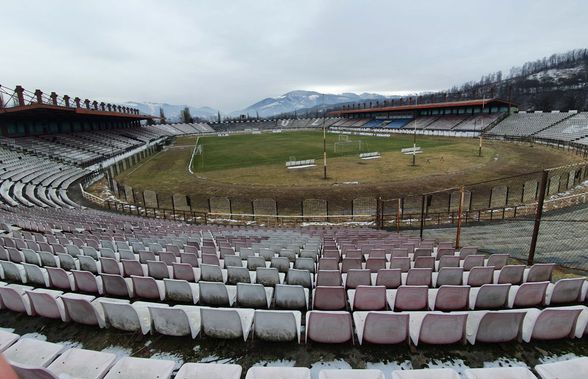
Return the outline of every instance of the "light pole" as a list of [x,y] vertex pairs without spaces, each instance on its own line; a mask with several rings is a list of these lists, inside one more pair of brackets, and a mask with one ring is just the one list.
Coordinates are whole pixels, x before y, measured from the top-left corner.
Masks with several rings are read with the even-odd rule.
[[324,94],[322,95],[323,109],[322,108],[323,115],[322,119],[323,135],[323,179],[326,180],[327,178],[327,161],[326,140],[326,128],[325,119],[324,98]]
[[416,109],[418,106],[418,95],[416,95],[415,100],[415,120],[414,125],[413,144],[412,164],[412,166],[416,166],[416,135],[418,115],[418,110]]
[[484,121],[484,113],[485,99],[485,95],[484,95],[482,103],[482,111],[481,126],[479,138],[479,147],[478,156],[481,157],[482,157],[482,145],[483,141]]

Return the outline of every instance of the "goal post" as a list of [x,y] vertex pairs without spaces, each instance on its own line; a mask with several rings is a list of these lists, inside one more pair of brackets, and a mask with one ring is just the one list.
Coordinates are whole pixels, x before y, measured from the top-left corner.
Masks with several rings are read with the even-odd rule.
[[355,152],[359,152],[363,151],[364,145],[363,141],[361,140],[348,140],[346,141],[340,141],[334,142],[334,152],[336,153]]

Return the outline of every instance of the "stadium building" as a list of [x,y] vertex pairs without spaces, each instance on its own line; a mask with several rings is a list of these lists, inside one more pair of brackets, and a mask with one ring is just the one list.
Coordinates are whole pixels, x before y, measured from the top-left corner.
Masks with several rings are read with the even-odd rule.
[[[312,372],[320,378],[384,378],[384,368],[392,378],[458,379],[457,368],[468,378],[533,378],[532,368],[544,378],[554,378],[567,370],[586,370],[588,350],[585,336],[588,331],[587,282],[579,270],[585,269],[586,232],[579,230],[550,234],[540,224],[555,225],[570,212],[584,217],[586,197],[581,188],[588,175],[586,162],[555,170],[543,170],[530,185],[527,176],[514,186],[504,181],[505,196],[490,190],[489,207],[466,211],[466,193],[462,187],[457,203],[453,190],[442,202],[450,208],[442,217],[426,211],[429,194],[415,193],[420,213],[384,218],[392,204],[380,199],[365,204],[356,203],[351,215],[338,214],[322,222],[271,225],[281,215],[277,206],[265,208],[264,218],[246,213],[244,222],[197,213],[178,209],[178,198],[171,209],[147,206],[145,193],[105,187],[103,197],[88,188],[97,181],[137,167],[177,136],[212,136],[306,129],[338,131],[448,131],[468,137],[482,132],[509,142],[524,139],[553,150],[563,146],[571,152],[588,152],[588,116],[583,112],[522,113],[510,102],[494,99],[338,111],[325,121],[319,118],[228,123],[194,123],[146,125],[153,117],[128,108],[36,91],[32,94],[17,86],[14,91],[3,89],[0,118],[0,352],[22,378],[55,378],[59,376],[106,378],[310,378]],[[525,255],[543,233],[560,247],[561,256],[540,247],[534,261]],[[469,367],[422,367],[424,356],[442,361],[448,357]],[[454,235],[469,218],[480,235],[464,242]],[[550,363],[550,356],[571,354],[566,362]],[[565,234],[581,243],[575,247],[558,239]],[[485,367],[503,365],[505,353],[514,367]],[[447,224],[426,230],[437,219]],[[515,240],[508,232],[516,229],[521,239]],[[348,215],[353,222],[336,224]],[[562,274],[561,267],[575,269]]]

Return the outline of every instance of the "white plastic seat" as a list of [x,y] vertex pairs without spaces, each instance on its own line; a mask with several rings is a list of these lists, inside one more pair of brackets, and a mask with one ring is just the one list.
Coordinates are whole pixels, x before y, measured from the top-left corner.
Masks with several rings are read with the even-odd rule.
[[300,343],[301,331],[301,311],[256,310],[254,316],[254,336],[262,340],[280,342],[296,340]]
[[196,304],[198,303],[199,295],[199,284],[191,283],[185,280],[167,279],[163,279],[163,282],[165,290],[165,299],[177,302]]
[[97,304],[102,307],[106,323],[111,326],[117,329],[132,332],[142,332],[142,334],[146,334],[150,332],[151,328],[151,320],[147,306],[153,303],[140,302],[136,302],[132,304],[127,300],[122,299],[100,298]]
[[228,379],[240,379],[242,370],[241,365],[231,364],[198,363],[185,363],[179,370],[174,379],[199,379],[204,378],[213,379],[217,378]]
[[391,379],[460,379],[460,375],[454,370],[449,368],[434,368],[432,369],[404,370],[396,370],[392,372]]
[[540,364],[535,366],[535,369],[542,379],[580,379],[588,377],[588,357],[581,357],[564,361]]
[[175,365],[175,361],[170,360],[142,358],[128,357],[124,357],[115,364],[104,378],[105,379],[143,379],[148,378],[167,379],[171,378]]
[[380,370],[376,369],[324,369],[319,372],[319,379],[385,379],[384,373]]
[[247,372],[245,379],[271,379],[275,378],[288,379],[311,379],[311,373],[310,369],[302,367],[251,367]]
[[114,364],[117,358],[115,354],[111,353],[75,348],[71,348],[62,354],[48,366],[48,370],[59,376],[67,376],[75,378],[96,379],[100,379],[104,377],[108,371]]
[[202,307],[201,311],[202,333],[213,338],[229,339],[242,338],[246,341],[252,328],[255,310],[251,309],[238,309],[216,308],[210,308]]
[[23,337],[3,352],[4,357],[10,362],[11,362],[30,367],[46,367],[61,353],[66,349],[63,345],[52,343],[31,338]]
[[33,291],[25,291],[30,300],[31,310],[31,315],[38,315],[44,317],[56,319],[60,319],[64,321],[68,321],[62,299],[61,300],[62,291],[38,288]]
[[0,352],[4,351],[5,350],[17,341],[21,337],[17,334],[0,330]]
[[395,344],[408,342],[409,336],[409,314],[389,311],[368,311],[368,312],[354,311],[353,317],[359,342],[361,344],[365,342],[376,344]]
[[493,368],[489,368],[467,369],[464,372],[464,379],[496,379],[498,378],[503,379],[537,379],[535,375],[528,369],[524,367],[497,367]]
[[188,335],[194,338],[200,333],[201,327],[201,312],[200,307],[192,306],[177,305],[173,307],[169,307],[151,303],[147,307],[152,320],[154,329],[159,333],[171,336],[184,336]]
[[469,313],[466,326],[466,336],[468,340],[473,346],[476,342],[487,343],[503,343],[517,340],[521,337],[523,322],[526,314],[526,310],[501,310],[499,311],[475,311]]

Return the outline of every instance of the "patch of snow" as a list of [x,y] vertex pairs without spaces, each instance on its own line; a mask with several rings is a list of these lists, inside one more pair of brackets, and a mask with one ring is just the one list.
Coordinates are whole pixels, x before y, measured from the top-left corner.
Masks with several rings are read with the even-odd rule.
[[320,371],[324,369],[351,369],[351,366],[346,362],[340,359],[338,360],[323,362],[316,362],[312,364],[310,368],[311,372],[311,379],[318,379]]
[[106,352],[115,354],[117,358],[117,360],[121,358],[129,356],[132,354],[132,350],[129,348],[119,346],[115,345],[111,345],[102,350],[102,352]]
[[215,355],[210,355],[199,360],[198,363],[216,363],[221,364],[232,363],[235,361],[231,358],[221,358]]
[[170,360],[174,361],[175,365],[174,369],[177,370],[184,364],[184,361],[182,357],[177,354],[164,352],[159,352],[152,355],[151,358],[155,359]]
[[47,341],[47,337],[45,335],[38,333],[34,332],[32,333],[28,333],[21,336],[21,338],[31,338],[36,339],[42,341]]
[[400,370],[411,370],[413,367],[411,362],[407,360],[408,361],[400,362],[393,361],[389,362],[366,362],[366,369],[377,369],[383,371],[386,378],[391,378],[393,371]]
[[566,353],[568,354],[561,355],[559,356],[555,354],[546,356],[539,358],[539,362],[543,364],[544,363],[553,363],[573,359],[581,357],[573,353]]
[[291,360],[280,359],[278,360],[274,360],[270,361],[264,360],[259,361],[252,365],[252,367],[294,367],[296,362]]
[[463,377],[463,372],[469,368],[462,359],[457,359],[448,361],[444,361],[435,359],[428,363],[427,368],[450,368],[458,372],[461,377]]
[[483,367],[486,368],[510,367],[523,367],[528,368],[528,365],[524,362],[515,359],[503,357],[499,358],[494,361],[488,362],[484,362]]

